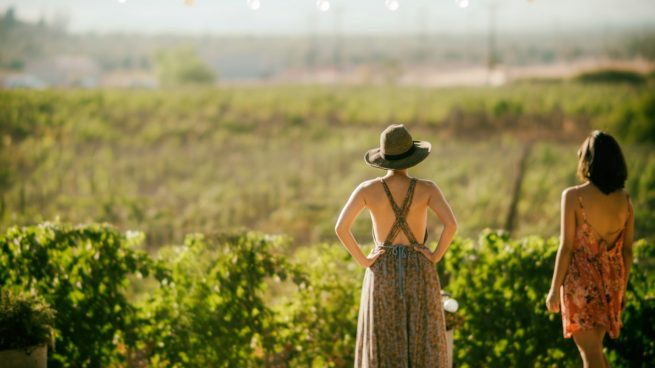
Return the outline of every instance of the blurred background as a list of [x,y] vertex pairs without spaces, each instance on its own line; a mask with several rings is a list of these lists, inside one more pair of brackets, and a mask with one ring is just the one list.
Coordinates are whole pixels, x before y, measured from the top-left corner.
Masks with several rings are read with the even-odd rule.
[[195,76],[211,84],[264,83],[367,84],[385,82],[429,87],[459,85],[501,85],[523,78],[563,78],[593,67],[619,66],[642,72],[650,71],[653,54],[654,5],[648,0],[556,1],[464,0],[440,1],[365,0],[354,3],[345,1],[257,0],[230,1],[174,0],[164,2],[155,0],[91,1],[1,0],[0,7],[4,12],[2,64],[4,84],[8,86],[27,85],[61,87],[155,88],[170,83],[161,73],[166,53],[181,48],[191,49],[204,74]]
[[[436,181],[448,199],[459,221],[458,254],[472,267],[469,251],[503,270],[502,250],[482,257],[483,244],[533,244],[553,261],[562,189],[578,182],[575,176],[577,148],[592,129],[603,129],[618,138],[629,166],[628,187],[636,212],[636,239],[642,240],[646,270],[652,270],[655,210],[655,8],[653,0],[357,0],[185,0],[0,0],[0,227],[10,240],[13,226],[34,226],[50,221],[83,225],[108,222],[123,234],[142,233],[139,248],[154,259],[192,241],[190,235],[253,231],[288,238],[283,254],[308,264],[326,254],[317,266],[350,270],[336,279],[314,274],[322,292],[302,294],[333,314],[323,315],[325,332],[338,331],[339,336],[309,336],[299,328],[321,329],[299,317],[301,306],[285,310],[298,330],[283,338],[298,342],[276,350],[293,366],[350,366],[361,274],[333,234],[336,217],[352,190],[363,180],[385,174],[364,164],[363,153],[379,144],[379,133],[390,123],[406,124],[415,138],[432,142],[433,154],[410,174]],[[460,366],[544,366],[562,361],[562,338],[549,351],[534,330],[535,339],[517,347],[495,335],[488,339],[502,343],[470,346],[459,353]],[[619,366],[646,366],[655,353],[651,331],[614,347],[612,361]],[[492,327],[482,327],[477,319],[494,311],[464,310],[465,326],[455,336],[462,344]],[[653,277],[643,283],[631,321],[639,326],[653,302]],[[440,269],[445,287],[466,303],[469,284],[454,282],[459,264]],[[274,285],[264,299],[268,306],[282,304],[295,288]],[[370,247],[370,219],[363,214],[352,230],[361,244]],[[157,281],[134,281],[128,301],[144,300]],[[162,351],[121,363],[100,359],[104,364],[154,365]],[[540,305],[547,290],[536,289],[522,307]],[[129,351],[110,337],[109,357]],[[542,277],[549,279],[553,264],[537,259]],[[439,238],[436,216],[430,215],[430,240]],[[255,347],[258,364],[278,362]],[[470,303],[490,303],[492,296],[469,295]],[[353,307],[342,317],[330,308],[345,304]],[[558,338],[562,327],[544,313]],[[569,346],[567,364],[574,364],[576,351]],[[168,299],[158,299],[162,309],[175,304]],[[644,346],[640,353],[627,349],[632,343]],[[66,349],[57,364],[72,360]],[[327,349],[328,341],[340,341],[339,348]],[[532,356],[507,355],[511,348]],[[498,332],[509,329],[499,320]],[[324,299],[325,291],[337,299]]]
[[[146,229],[152,246],[180,240],[186,232],[238,226],[293,235],[300,243],[334,240],[332,227],[340,207],[361,179],[384,174],[362,165],[363,151],[378,144],[378,132],[394,121],[409,125],[416,137],[434,142],[433,157],[416,172],[440,183],[462,221],[462,235],[476,235],[483,227],[504,228],[524,234],[554,235],[558,229],[559,194],[564,187],[575,183],[576,147],[592,128],[607,129],[623,142],[631,169],[630,188],[644,216],[638,216],[638,235],[647,236],[653,232],[653,159],[649,149],[654,137],[652,80],[655,55],[655,6],[648,0],[612,1],[369,1],[210,1],[0,1],[0,77],[3,87],[3,157],[1,224],[29,223],[57,216],[70,221],[106,220],[121,226]],[[361,242],[368,242],[367,220],[361,223]]]

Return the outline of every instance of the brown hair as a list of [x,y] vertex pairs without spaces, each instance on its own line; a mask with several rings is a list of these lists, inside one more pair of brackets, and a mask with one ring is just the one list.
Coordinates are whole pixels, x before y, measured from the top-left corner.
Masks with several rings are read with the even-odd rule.
[[627,176],[627,167],[620,147],[615,139],[606,132],[595,130],[587,137],[578,150],[578,162],[577,175],[582,180],[588,180],[601,190],[603,193],[608,194],[624,187]]

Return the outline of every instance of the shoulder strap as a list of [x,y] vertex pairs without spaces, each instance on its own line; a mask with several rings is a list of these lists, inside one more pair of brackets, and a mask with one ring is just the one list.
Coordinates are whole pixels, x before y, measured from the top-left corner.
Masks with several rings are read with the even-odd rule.
[[392,195],[385,181],[381,178],[382,183],[386,194],[389,200],[395,215],[396,219],[385,240],[384,244],[390,244],[396,236],[399,231],[402,230],[412,244],[417,244],[417,241],[407,223],[405,217],[409,209],[409,207],[413,198],[414,189],[416,184],[416,179],[412,178],[402,206],[400,209],[394,200]]
[[577,196],[581,210],[581,212],[584,222],[588,222],[587,219],[587,217],[585,209],[583,205],[582,199],[579,195]]
[[624,229],[626,228],[630,217],[631,212],[633,211],[631,203],[631,199],[629,193],[626,192],[627,205],[628,205],[627,209],[628,211],[628,215],[624,224]]

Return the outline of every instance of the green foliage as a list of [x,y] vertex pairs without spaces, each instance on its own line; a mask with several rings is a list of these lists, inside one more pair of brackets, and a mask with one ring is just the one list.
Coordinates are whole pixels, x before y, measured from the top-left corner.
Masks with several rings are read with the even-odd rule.
[[[342,204],[330,198],[346,198],[357,183],[380,173],[362,163],[362,151],[379,143],[379,132],[388,122],[400,121],[412,126],[414,136],[433,142],[433,154],[412,173],[435,180],[445,192],[458,217],[466,218],[460,229],[462,236],[475,237],[483,227],[501,228],[505,223],[523,139],[533,137],[538,148],[531,154],[520,196],[516,235],[549,235],[556,231],[561,188],[575,183],[575,150],[591,127],[604,128],[619,138],[633,174],[655,164],[650,141],[646,140],[653,103],[647,86],[567,84],[552,85],[517,85],[494,89],[477,88],[425,89],[405,87],[317,87],[309,86],[237,87],[188,91],[0,91],[0,227],[41,222],[59,215],[73,224],[88,219],[110,222],[120,227],[137,227],[148,233],[148,246],[154,248],[167,243],[181,244],[187,231],[209,232],[216,227],[231,229],[240,226],[270,234],[282,229],[301,245],[332,241],[334,216]],[[630,192],[643,214],[655,215],[654,175],[630,175],[629,188],[638,182],[639,190]],[[641,215],[636,232],[641,238],[655,235],[655,222]],[[370,225],[356,224],[356,236],[369,236]],[[642,143],[635,145],[629,135]]]
[[182,48],[158,50],[154,56],[154,67],[162,86],[171,87],[189,85],[209,85],[213,84],[216,78],[215,74],[198,56],[196,51],[190,47],[182,47]]
[[607,119],[607,128],[614,131],[627,142],[636,143],[655,143],[655,92],[651,91],[637,99],[623,105],[616,109]]
[[28,294],[22,292],[16,293],[12,290],[7,290],[3,288],[0,292],[0,351],[5,350],[27,348],[37,345],[51,343],[54,336],[54,332],[53,327],[55,312],[42,298],[35,294]]
[[455,331],[456,350],[455,359],[462,367],[481,367],[514,366],[519,362],[523,365],[533,367],[545,367],[560,364],[567,366],[574,362],[577,353],[572,345],[566,343],[562,337],[562,327],[557,317],[547,314],[544,301],[549,287],[557,246],[555,239],[545,240],[532,236],[519,241],[509,239],[508,234],[488,231],[482,233],[478,244],[460,239],[451,246],[440,268],[448,291],[460,302],[460,311],[465,321],[463,327]]
[[642,161],[628,161],[629,178],[626,187],[631,195],[633,206],[635,213],[635,220],[636,238],[645,238],[652,241],[655,235],[650,228],[651,224],[655,224],[655,211],[651,210],[651,206],[655,205],[655,175],[655,152],[649,147],[642,147],[641,150],[635,153],[648,157],[648,160]]
[[[292,249],[288,238],[268,236],[250,232],[218,235],[188,234],[183,245],[163,248],[157,262],[133,248],[143,241],[142,233],[123,235],[107,225],[70,226],[47,223],[29,228],[11,228],[1,240],[0,284],[4,288],[38,290],[57,311],[57,342],[50,366],[105,366],[110,365],[172,367],[343,367],[352,366],[363,271],[341,246],[324,244],[297,249],[291,259],[284,255]],[[578,354],[572,341],[563,339],[560,315],[546,314],[545,303],[558,243],[555,238],[546,240],[533,236],[514,241],[505,233],[486,230],[477,241],[457,238],[437,268],[444,288],[459,302],[464,324],[455,331],[455,365],[462,367],[528,366],[533,367],[569,367],[578,365]],[[652,271],[655,248],[653,242],[639,241],[634,246],[634,260],[623,318],[624,326],[619,339],[606,342],[608,356],[614,367],[648,367],[655,362],[654,299],[655,277]],[[138,301],[130,302],[127,297],[127,277],[132,274],[134,283],[147,283],[142,277],[156,274],[155,288],[143,289]]]
[[[452,245],[442,263],[438,268],[448,290],[460,303],[460,311],[465,321],[463,327],[455,331],[455,360],[460,367],[528,366],[533,367],[574,367],[579,365],[579,355],[572,341],[563,338],[561,316],[549,314],[545,307],[545,297],[549,289],[558,245],[557,239],[553,238],[546,240],[536,237],[513,240],[505,233],[486,230],[481,234],[479,242],[459,239]],[[623,316],[624,328],[616,341],[606,342],[608,353],[613,367],[650,367],[655,361],[653,337],[653,297],[654,283],[651,269],[655,248],[654,244],[641,241],[635,245],[635,262],[627,294],[627,304]]]
[[34,289],[57,311],[54,325],[56,332],[55,350],[49,357],[49,365],[54,367],[65,366],[95,367],[104,366],[120,358],[116,353],[116,336],[129,328],[135,315],[135,307],[126,299],[125,292],[128,282],[128,275],[139,273],[146,276],[152,272],[161,278],[167,273],[153,262],[146,253],[134,249],[144,238],[133,234],[126,236],[107,224],[82,226],[53,223],[46,223],[32,227],[10,227],[0,239],[0,287],[22,290]]
[[273,313],[263,300],[262,293],[271,278],[282,281],[290,278],[295,283],[302,283],[303,275],[282,256],[273,253],[285,245],[286,240],[279,237],[265,237],[250,233],[207,237],[200,234],[188,235],[183,246],[163,249],[162,256],[172,269],[170,277],[163,280],[160,286],[145,303],[140,348],[145,350],[149,364],[177,367],[259,367],[273,350],[281,327],[275,320]]
[[613,84],[617,83],[636,84],[642,84],[646,82],[646,78],[640,73],[628,70],[610,69],[603,69],[581,73],[575,77],[576,80],[585,83],[606,83]]
[[607,346],[612,351],[615,364],[611,366],[624,367],[652,367],[655,363],[655,271],[655,244],[639,240],[634,246],[634,260],[630,275],[625,308],[622,314],[623,327],[619,339],[615,340],[609,340]]
[[[354,360],[354,348],[356,337],[360,295],[364,271],[341,246],[322,244],[318,246],[307,247],[298,249],[294,260],[308,271],[308,284],[279,304],[279,318],[288,326],[282,339],[284,358],[291,367],[352,367]],[[366,255],[368,249],[363,249]]]

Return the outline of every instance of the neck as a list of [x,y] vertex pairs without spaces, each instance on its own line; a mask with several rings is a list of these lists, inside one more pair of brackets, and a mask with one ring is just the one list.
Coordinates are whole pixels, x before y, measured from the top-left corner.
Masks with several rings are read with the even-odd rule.
[[390,170],[392,169],[388,170],[387,171],[386,177],[397,176],[401,176],[408,177],[408,169]]

